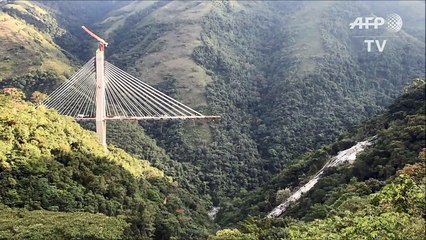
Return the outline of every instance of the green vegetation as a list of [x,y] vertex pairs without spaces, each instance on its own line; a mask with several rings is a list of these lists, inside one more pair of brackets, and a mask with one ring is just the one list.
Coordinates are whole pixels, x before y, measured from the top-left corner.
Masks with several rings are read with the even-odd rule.
[[23,90],[28,100],[31,96],[35,91],[42,92],[51,92],[59,86],[63,79],[56,74],[52,72],[46,72],[37,71],[23,75],[17,77],[7,78],[0,82],[0,89],[14,87]]
[[[0,221],[0,238],[105,239],[207,239],[214,227],[207,215],[206,207],[221,206],[215,222],[221,227],[231,227],[217,232],[211,239],[350,239],[354,238],[417,239],[424,230],[424,174],[425,108],[424,80],[418,78],[385,113],[359,125],[366,120],[384,111],[413,78],[424,77],[424,23],[424,11],[407,3],[323,2],[184,1],[96,2],[73,3],[49,1],[10,1],[0,4],[0,57],[0,88],[8,88],[0,96],[0,217],[11,221]],[[108,153],[103,152],[93,132],[84,130],[70,118],[60,116],[52,110],[38,108],[22,99],[38,103],[71,74],[73,66],[93,56],[97,43],[81,30],[81,25],[87,25],[110,43],[106,53],[109,61],[202,113],[222,115],[219,122],[108,122]],[[348,26],[357,16],[384,15],[397,10],[404,20],[404,29],[388,42],[383,53],[366,53],[363,45]],[[368,138],[375,143],[361,154],[353,165],[328,169],[314,188],[289,207],[281,219],[263,219],[268,212],[287,198],[290,193],[302,185],[338,152]],[[84,123],[84,128],[94,130],[94,123]],[[392,34],[378,31],[376,35]]]
[[[331,5],[320,3],[307,4],[286,2],[254,3],[250,2],[232,3],[216,3],[213,9],[204,19],[201,35],[202,45],[194,50],[192,57],[201,66],[211,73],[212,81],[207,87],[206,94],[208,105],[207,111],[222,115],[221,121],[210,124],[212,138],[210,142],[189,138],[187,133],[188,125],[178,124],[167,128],[166,133],[157,131],[158,127],[143,125],[149,135],[156,139],[172,158],[182,162],[189,160],[204,172],[200,179],[208,184],[207,192],[216,200],[255,188],[268,180],[288,163],[305,152],[332,142],[346,129],[384,110],[394,97],[399,95],[404,84],[417,76],[424,76],[424,45],[412,40],[412,45],[402,48],[404,39],[397,40],[383,55],[367,55],[351,36],[352,32],[341,22],[348,22],[368,10],[364,5],[356,4],[348,8],[347,3],[335,3]],[[318,7],[322,9],[321,14],[302,25],[293,15],[311,16]],[[305,32],[312,28],[319,29],[310,33],[309,39],[317,39],[321,44],[314,49],[307,45]],[[397,72],[388,69],[405,69]],[[171,84],[168,89],[178,89]]]
[[[146,159],[155,167],[162,170],[169,176],[173,177],[174,180],[178,182],[180,186],[189,191],[195,193],[202,195],[204,199],[208,200],[209,198],[206,192],[203,193],[204,187],[204,183],[201,182],[199,176],[201,175],[200,170],[193,165],[186,162],[178,162],[170,158],[163,149],[157,146],[156,142],[145,134],[143,129],[135,122],[124,122],[118,121],[116,122],[108,122],[108,128],[107,139],[108,141],[140,159]],[[207,202],[203,204],[208,204]],[[162,127],[166,128],[167,126]]]
[[308,223],[294,220],[290,218],[280,219],[258,219],[252,218],[239,224],[241,230],[235,229],[226,229],[218,231],[211,239],[225,240],[248,239],[307,239],[384,239],[423,239],[423,235],[425,230],[424,207],[426,202],[424,191],[425,183],[424,165],[417,164],[413,165],[408,165],[398,173],[396,177],[380,191],[374,194],[362,197],[351,197],[345,200],[340,207],[334,210],[333,216],[324,219],[312,221]]
[[396,100],[394,104],[389,107],[389,111],[371,120],[362,126],[343,135],[340,140],[333,144],[325,146],[317,151],[307,153],[284,168],[282,172],[260,188],[236,197],[231,203],[224,203],[217,220],[222,226],[231,225],[246,219],[249,215],[263,217],[282,201],[276,201],[277,192],[281,189],[294,189],[306,182],[308,177],[313,175],[320,170],[326,161],[331,157],[335,156],[339,151],[349,148],[356,142],[375,136],[374,145],[357,156],[356,162],[352,165],[328,169],[312,190],[302,196],[298,203],[293,205],[284,214],[288,216],[306,221],[310,221],[335,216],[341,207],[351,207],[355,210],[361,210],[363,206],[351,201],[380,190],[387,180],[406,165],[424,162],[426,106],[425,101],[425,89],[424,80],[418,79],[410,86],[411,90]]
[[[158,162],[169,162],[161,169],[179,179],[187,189],[212,199],[215,205],[238,193],[252,190],[269,180],[289,163],[306,152],[335,141],[341,132],[384,110],[412,78],[424,76],[424,43],[409,35],[422,30],[418,26],[410,29],[410,34],[400,33],[387,44],[385,52],[366,54],[359,39],[351,37],[357,32],[349,29],[347,24],[357,17],[380,11],[377,5],[357,2],[342,2],[330,4],[323,2],[308,3],[298,2],[215,2],[144,1],[132,3],[87,3],[86,8],[66,3],[42,2],[37,6],[50,16],[54,16],[56,21],[28,21],[43,32],[55,36],[51,39],[70,53],[68,57],[84,61],[93,54],[96,43],[81,30],[79,26],[89,22],[101,23],[94,29],[101,34],[105,31],[111,47],[106,50],[109,61],[201,112],[222,115],[221,121],[212,123],[139,123],[143,128],[132,127],[136,134],[145,139],[145,134],[156,140],[155,144],[164,149],[167,156]],[[4,78],[2,87],[19,87],[24,89],[28,98],[33,91],[50,92],[60,80],[45,71]],[[110,141],[136,155],[147,148],[120,141],[116,135],[109,137]],[[182,165],[185,173],[171,169]],[[41,13],[30,13],[38,20]],[[15,13],[17,18],[24,18],[24,14]]]
[[62,77],[62,81],[71,74],[72,67],[67,55],[63,51],[54,41],[54,37],[63,35],[65,30],[59,26],[53,14],[40,7],[36,4],[28,1],[19,1],[15,2],[11,1],[7,4],[0,4],[0,27],[2,30],[0,37],[1,44],[0,49],[0,82],[5,78],[14,78],[37,71],[44,72],[51,72]]
[[80,212],[73,213],[55,212],[41,210],[29,211],[25,209],[12,209],[0,204],[0,238],[3,239],[87,239],[118,239],[123,237],[124,230],[128,225],[123,218],[108,217],[102,214],[95,214]]
[[[207,106],[205,95],[206,86],[212,79],[202,67],[198,66],[191,56],[195,48],[202,45],[198,38],[202,29],[201,25],[203,17],[208,14],[214,4],[210,2],[178,1],[159,1],[145,2],[134,2],[112,13],[102,24],[113,48],[108,51],[109,61],[126,70],[130,73],[141,78],[148,83],[154,85],[161,85],[173,79],[175,85],[176,97],[185,104],[190,103],[194,109],[203,109]],[[208,139],[208,135],[201,138]]]
[[426,21],[425,8],[425,3],[420,1],[393,1],[392,4],[381,4],[375,1],[370,1],[365,3],[371,6],[375,9],[377,9],[377,16],[386,16],[391,13],[398,13],[404,21],[404,31],[415,37],[420,41],[424,42],[425,36],[424,24],[422,23]]
[[[355,130],[345,135],[341,140],[318,151],[307,154],[286,168],[264,186],[255,191],[240,195],[230,204],[224,204],[218,215],[218,222],[223,225],[233,225],[239,220],[239,229],[226,229],[218,231],[213,239],[275,239],[279,238],[304,239],[422,239],[425,228],[425,159],[426,153],[425,144],[426,121],[425,84],[418,85],[419,80],[412,86],[412,90],[396,100],[386,113],[377,117]],[[325,160],[358,141],[373,135],[377,136],[372,146],[358,156],[354,164],[341,166],[328,170],[311,191],[302,196],[300,200],[286,211],[283,219],[262,219],[272,208],[280,203],[275,199],[277,190],[288,188],[293,189],[300,185],[311,175],[320,169]]]
[[128,3],[129,2],[117,1],[86,1],[76,4],[75,2],[57,1],[37,1],[36,3],[54,16],[58,24],[62,28],[67,30],[60,35],[55,35],[54,40],[61,48],[65,50],[68,58],[76,59],[82,62],[85,62],[93,57],[97,44],[86,32],[82,31],[81,26],[86,26],[96,32],[100,32],[96,25],[101,21],[112,11]]
[[[83,129],[70,118],[61,116],[52,110],[47,110],[42,107],[37,108],[19,99],[19,92],[7,91],[9,96],[0,95],[0,186],[0,202],[10,207],[32,210],[44,210],[64,212],[77,212],[100,213],[110,216],[122,215],[121,220],[104,217],[106,224],[125,221],[128,223],[123,236],[127,238],[176,238],[180,239],[201,238],[206,235],[210,222],[204,209],[197,197],[182,189],[161,171],[153,167],[146,161],[133,158],[121,150],[110,146],[109,153],[104,153],[93,133]],[[118,223],[116,228],[111,228],[111,231],[105,232],[105,238],[113,238],[124,225]],[[55,229],[60,228],[63,222],[57,221],[45,231],[52,232],[51,238],[55,238]],[[84,219],[76,225],[76,229],[70,228],[70,236],[81,236],[71,234],[86,223]],[[25,213],[31,226],[34,217],[31,211]],[[102,218],[102,215],[83,215],[91,219]],[[76,218],[77,215],[64,214],[65,217]],[[87,230],[88,237],[95,230]],[[34,212],[34,214],[48,214],[43,212]],[[34,232],[33,239],[40,233]],[[5,214],[11,214],[4,208]],[[47,215],[54,217],[63,215]],[[27,234],[24,228],[22,234]]]

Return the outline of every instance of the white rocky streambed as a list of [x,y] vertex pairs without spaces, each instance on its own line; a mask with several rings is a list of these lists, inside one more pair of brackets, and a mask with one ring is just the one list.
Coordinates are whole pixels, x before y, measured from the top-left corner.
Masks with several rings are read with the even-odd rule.
[[208,211],[208,216],[213,220],[214,220],[216,216],[220,209],[220,207],[214,207]]
[[290,204],[297,201],[302,195],[310,190],[318,181],[325,170],[330,167],[333,167],[346,162],[351,164],[355,161],[357,154],[363,151],[367,146],[371,145],[371,141],[364,141],[358,143],[352,147],[348,149],[339,152],[337,156],[332,158],[323,166],[321,170],[316,173],[311,179],[311,180],[301,187],[292,193],[289,198],[288,198],[282,203],[273,209],[267,216],[267,217],[271,218],[278,217],[284,213]]

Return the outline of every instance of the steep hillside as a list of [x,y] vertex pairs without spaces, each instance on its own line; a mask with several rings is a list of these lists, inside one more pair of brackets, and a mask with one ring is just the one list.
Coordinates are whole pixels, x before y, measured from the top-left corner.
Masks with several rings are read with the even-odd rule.
[[[7,10],[2,12],[19,20],[25,19],[25,24],[43,34],[67,52],[70,58],[83,62],[92,54],[96,43],[80,30],[80,24],[92,27],[110,43],[107,53],[109,61],[201,112],[222,115],[222,121],[213,123],[189,122],[139,123],[142,128],[133,124],[131,128],[140,142],[145,141],[145,133],[152,137],[168,156],[163,155],[161,164],[166,172],[184,181],[187,188],[204,195],[211,195],[216,205],[222,199],[254,188],[269,180],[285,166],[303,153],[334,141],[342,131],[382,111],[399,95],[404,84],[416,77],[424,77],[424,25],[418,24],[425,16],[418,4],[380,2],[380,4],[359,2],[229,1],[197,1],[81,2],[82,3],[41,1],[36,4],[18,1],[1,7]],[[386,36],[390,38],[383,53],[367,53],[365,45],[356,35],[373,33],[350,30],[349,25],[356,17],[373,15],[384,16],[395,11],[405,19],[402,31],[395,33],[380,31],[374,34],[381,38]],[[58,81],[56,76],[48,74],[43,69],[39,72],[4,80],[0,87],[13,86],[24,88],[28,96],[35,90],[51,91]],[[116,134],[109,137],[110,141],[136,155],[148,148],[129,144]],[[13,61],[28,61],[34,57],[14,56]],[[129,125],[117,123],[116,129],[123,129]],[[26,72],[14,67],[15,74]],[[42,10],[48,14],[37,18]],[[38,54],[44,53],[45,49],[36,49]],[[186,171],[173,171],[175,167]],[[155,147],[156,154],[162,151]]]
[[[96,48],[96,42],[81,29],[81,25],[87,25],[96,30],[97,23],[111,10],[119,8],[129,2],[81,2],[81,4],[51,1],[27,2],[10,2],[2,6],[5,14],[9,14],[20,21],[40,36],[48,38],[51,43],[55,45],[56,49],[62,52],[76,64],[66,66],[71,70],[78,68],[79,63],[86,61],[88,57],[92,56]],[[185,166],[173,160],[146,135],[140,126],[133,125],[133,131],[127,131],[128,136],[124,136],[118,131],[130,125],[112,123],[109,128],[110,142],[126,150],[130,153],[148,160],[175,178],[187,189],[194,192],[198,192],[203,188],[198,175],[199,171],[191,164],[185,164]],[[27,99],[30,99],[33,92],[38,91],[48,93],[54,90],[67,76],[53,69],[46,69],[31,63],[31,66],[11,65],[6,60],[4,64],[16,71],[8,77],[1,79],[0,88],[15,87],[22,89],[25,93]],[[32,61],[36,58],[28,52],[22,52],[22,55],[10,57],[16,61]],[[48,52],[44,45],[34,49],[24,48],[40,55]],[[122,140],[135,135],[140,139],[137,146],[132,142]],[[6,29],[4,38],[13,33],[11,29]],[[17,39],[25,39],[25,37],[15,33]],[[133,10],[132,5],[126,6]],[[29,42],[34,40],[29,38]],[[69,65],[69,60],[65,59]]]
[[[394,175],[408,164],[420,164],[424,169],[425,129],[426,118],[425,89],[424,80],[417,79],[409,92],[405,94],[394,102],[386,113],[374,118],[356,129],[346,133],[336,142],[330,145],[323,146],[320,150],[308,152],[288,166],[270,181],[254,191],[246,193],[236,197],[233,202],[223,204],[222,208],[217,217],[218,223],[222,225],[232,225],[250,216],[265,216],[276,206],[283,202],[289,197],[289,193],[293,192],[309,181],[324,165],[328,160],[336,156],[338,152],[349,148],[361,141],[370,140],[373,144],[358,156],[353,165],[346,164],[326,169],[314,188],[302,195],[301,199],[289,206],[283,215],[307,221],[327,218],[336,215],[340,208],[349,202],[353,208],[351,211],[358,211],[356,200],[380,190]],[[424,178],[424,172],[418,171],[420,179]]]
[[165,151],[165,150],[157,146],[156,141],[146,135],[143,129],[139,126],[137,122],[123,122],[112,122],[108,123],[107,141],[121,148],[127,152],[141,159],[146,159],[155,167],[160,169],[177,181],[181,187],[193,193],[197,193],[207,199],[209,199],[208,193],[205,188],[205,183],[201,182],[200,178],[201,174],[199,168],[188,162],[179,162],[170,158]]
[[9,87],[17,87],[23,89],[29,97],[33,91],[51,92],[62,82],[66,80],[82,62],[86,61],[93,56],[96,44],[81,28],[82,24],[94,27],[94,23],[100,21],[110,10],[123,5],[123,2],[101,2],[95,1],[71,2],[43,1],[8,1],[0,3],[0,29],[2,33],[0,37],[3,44],[0,48],[1,59],[0,64],[0,88]]
[[[256,131],[259,138],[261,155],[267,159],[272,159],[280,164],[295,157],[302,152],[333,140],[341,130],[347,128],[380,111],[401,91],[403,84],[418,76],[424,76],[424,56],[415,51],[424,51],[424,44],[402,32],[391,41],[384,53],[367,53],[357,38],[351,36],[359,34],[352,31],[346,26],[358,16],[367,15],[375,11],[360,4],[341,2],[328,5],[320,1],[315,7],[308,3],[295,13],[305,16],[312,16],[307,11],[316,11],[320,8],[320,15],[300,21],[292,15],[289,22],[286,18],[281,18],[282,31],[278,31],[278,38],[285,40],[276,44],[276,49],[270,53],[273,57],[266,69],[266,83],[261,92],[264,97],[260,102],[259,112],[261,129]],[[313,25],[314,31],[303,25],[293,25],[292,21]],[[271,170],[278,169],[273,166],[268,166]],[[312,46],[312,42],[321,42]]]
[[[61,116],[54,111],[42,107],[38,108],[19,99],[20,94],[15,90],[9,89],[5,91],[9,96],[0,95],[0,186],[0,203],[16,209],[1,207],[0,211],[3,216],[10,216],[15,224],[22,224],[22,229],[15,230],[22,236],[28,236],[32,239],[37,239],[38,234],[48,234],[49,238],[56,236],[63,236],[72,238],[91,237],[99,239],[111,238],[156,239],[199,239],[205,237],[211,224],[201,200],[196,196],[178,187],[179,183],[175,182],[161,171],[151,166],[148,161],[140,160],[130,156],[122,150],[109,146],[109,152],[105,153],[92,132],[83,129],[70,118]],[[52,221],[49,226],[38,231],[30,230],[35,223],[36,216],[44,216],[49,219],[63,218],[75,221],[74,227],[66,227],[63,233],[57,233],[64,221]],[[0,233],[1,238],[9,236],[13,230],[2,224]],[[103,221],[98,227],[90,225],[93,221]],[[17,211],[22,211],[21,218],[14,217]],[[44,210],[33,212],[22,209],[31,210]],[[73,214],[67,214],[67,212],[82,212]],[[94,232],[99,231],[99,235],[94,236]],[[88,213],[103,213],[96,215]],[[79,215],[82,219],[77,222]]]
[[199,66],[192,60],[191,56],[195,48],[201,45],[200,37],[202,17],[209,13],[213,6],[213,2],[150,1],[148,2],[134,2],[114,12],[102,22],[110,42],[110,61],[126,69],[131,73],[137,76],[141,76],[146,82],[155,85],[172,83],[179,99],[186,104],[190,103],[196,110],[206,106],[205,91],[206,84],[211,81],[204,69]]
[[36,71],[49,72],[53,72],[60,76],[65,80],[65,77],[70,75],[72,68],[68,57],[58,45],[54,42],[54,38],[65,33],[65,30],[59,26],[54,16],[43,8],[29,1],[19,1],[15,2],[11,1],[11,3],[0,3],[0,29],[1,33],[0,38],[1,43],[0,50],[1,59],[0,64],[0,80],[24,75]]
[[108,217],[102,214],[96,214],[80,212],[69,213],[40,210],[29,211],[25,209],[16,208],[12,209],[0,204],[0,237],[3,239],[118,239],[122,237],[124,229],[129,225],[123,219],[112,217]]
[[98,28],[98,23],[102,21],[109,12],[117,9],[124,5],[129,4],[129,2],[123,1],[36,1],[40,6],[46,9],[55,16],[55,18],[62,28],[66,29],[65,33],[55,37],[54,41],[62,48],[72,55],[73,58],[80,61],[85,62],[94,55],[94,49],[96,49],[97,43],[80,28],[84,25],[97,32]]
[[377,11],[377,15],[385,16],[391,13],[397,13],[402,17],[404,26],[404,31],[415,37],[419,40],[424,42],[425,38],[424,23],[426,21],[425,10],[425,1],[395,1],[390,4],[385,4],[375,1],[369,1],[364,3],[372,7]]
[[[360,3],[336,2],[331,3],[323,2],[214,2],[211,9],[202,20],[200,36],[201,44],[193,50],[192,59],[207,72],[211,79],[205,91],[208,107],[207,111],[222,115],[222,121],[210,125],[211,141],[203,141],[203,134],[191,133],[191,124],[171,124],[160,134],[159,125],[141,124],[174,159],[191,162],[199,167],[204,175],[200,177],[207,185],[207,190],[216,198],[255,188],[282,169],[284,165],[305,151],[333,141],[341,131],[383,110],[400,92],[404,84],[419,76],[424,76],[424,43],[403,31],[394,35],[383,53],[367,53],[365,48],[356,36],[359,32],[349,30],[348,26],[356,17],[374,14],[376,9]],[[125,42],[132,42],[134,33],[142,44],[131,48],[132,57],[145,64],[156,64],[145,56],[164,54],[170,57],[174,52],[168,47],[171,41],[157,42],[176,25],[167,24],[160,26],[150,24],[143,32],[135,28],[129,28],[124,24],[122,28],[133,32]],[[191,90],[183,95],[179,86],[192,80],[174,72],[168,77],[140,73],[139,76],[149,82],[164,81],[159,87],[179,99],[192,99]],[[137,74],[138,64],[123,65],[127,59],[119,59],[122,66]],[[166,5],[151,10],[148,16],[154,16],[156,12],[165,10]],[[187,12],[192,10],[196,16],[203,11],[188,6]],[[189,41],[176,38],[175,42],[191,46]],[[201,101],[188,103],[195,108]],[[155,53],[145,52],[155,47]],[[383,36],[388,33],[382,31],[378,34]],[[140,55],[136,51],[143,49]],[[152,67],[144,71],[152,71]]]
[[[0,1],[0,88],[15,87],[23,89],[28,100],[34,91],[51,92],[83,62],[93,56],[97,43],[81,30],[81,25],[88,26],[108,41],[107,58],[114,64],[202,113],[222,115],[218,122],[108,122],[109,153],[103,152],[92,132],[83,129],[71,119],[23,101],[20,92],[8,88],[0,98],[0,216],[11,221],[0,221],[0,238],[27,238],[116,239],[123,238],[146,239],[206,239],[213,227],[205,207],[221,206],[216,221],[220,226],[234,226],[241,220],[239,229],[220,230],[212,239],[275,239],[282,238],[305,239],[356,239],[361,236],[416,239],[424,230],[424,152],[425,130],[424,81],[419,80],[383,114],[356,128],[359,124],[385,110],[402,92],[403,87],[413,79],[425,76],[425,20],[424,2],[294,1],[70,1]],[[396,33],[385,30],[351,30],[348,25],[360,16],[385,16],[395,12],[404,18],[402,30]],[[337,154],[367,140],[372,142],[353,164],[323,169]],[[289,204],[279,219],[261,219],[312,179],[318,179],[314,187]],[[383,52],[368,52],[361,35],[388,41]],[[93,122],[83,127],[94,130]],[[76,222],[71,227],[63,222]]]
[[[308,149],[314,149],[325,143],[333,141],[340,131],[382,110],[400,90],[404,82],[415,77],[424,75],[424,43],[409,34],[423,31],[417,26],[408,28],[410,33],[402,32],[395,35],[383,54],[367,54],[357,38],[353,38],[357,33],[349,30],[348,25],[356,17],[373,13],[384,14],[375,4],[314,2],[310,3],[278,2],[271,3],[253,2],[184,2],[152,1],[101,5],[94,3],[87,5],[87,9],[98,9],[91,15],[75,6],[71,8],[65,3],[42,3],[58,20],[63,28],[68,28],[64,35],[55,37],[56,42],[74,54],[75,58],[84,60],[93,44],[78,27],[85,22],[98,22],[105,18],[100,24],[110,44],[108,51],[110,61],[198,110],[223,115],[223,121],[209,125],[204,123],[190,124],[179,123],[153,124],[141,123],[145,129],[172,158],[182,162],[188,162],[202,171],[203,175],[192,179],[209,185],[205,191],[221,195],[232,194],[236,191],[254,188],[280,170],[284,164]],[[47,84],[54,77],[37,74],[6,81],[3,86],[27,87],[27,95],[36,90],[50,91],[56,86]],[[27,85],[39,86],[42,81],[45,85],[42,89]],[[414,21],[412,16],[407,24]]]
[[[140,159],[145,159],[148,161],[155,167],[162,170],[166,175],[170,176],[183,188],[202,197],[204,206],[211,206],[211,199],[206,184],[208,183],[201,181],[202,174],[200,168],[188,161],[182,162],[177,161],[169,156],[164,149],[158,146],[157,142],[146,134],[143,128],[139,125],[137,121],[111,121],[107,123],[107,142],[124,150],[128,153]],[[94,123],[85,122],[87,123],[79,123],[86,129],[96,131]],[[170,127],[170,123],[164,122],[164,126],[160,124],[159,132]],[[179,139],[175,138],[177,147]]]
[[[380,191],[371,194],[360,196],[348,194],[337,201],[328,216],[324,219],[317,219],[311,222],[299,221],[291,218],[267,219],[251,218],[240,223],[238,228],[220,230],[209,239],[215,240],[232,239],[289,239],[293,240],[348,239],[404,239],[419,240],[424,239],[425,223],[424,213],[425,207],[425,167],[423,163],[419,164],[407,165],[391,178]],[[362,184],[354,184],[348,187],[352,191],[366,191],[370,189]],[[426,153],[424,150],[419,156],[419,161],[424,161]]]

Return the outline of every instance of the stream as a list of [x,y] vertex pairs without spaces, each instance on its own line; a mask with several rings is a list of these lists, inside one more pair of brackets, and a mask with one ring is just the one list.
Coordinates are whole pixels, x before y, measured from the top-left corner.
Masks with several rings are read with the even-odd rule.
[[348,149],[338,152],[337,156],[333,157],[312,177],[310,181],[309,181],[304,185],[292,193],[289,198],[279,205],[272,210],[267,216],[269,218],[273,218],[281,216],[286,210],[291,203],[295,202],[305,193],[312,189],[321,177],[323,173],[327,168],[334,167],[340,164],[347,163],[352,164],[356,159],[357,154],[363,151],[368,146],[372,144],[370,141],[362,141],[364,142],[359,142],[355,145]]

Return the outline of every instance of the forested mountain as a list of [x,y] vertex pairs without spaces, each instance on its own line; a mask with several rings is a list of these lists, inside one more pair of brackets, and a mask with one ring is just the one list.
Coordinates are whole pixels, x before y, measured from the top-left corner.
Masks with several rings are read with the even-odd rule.
[[[426,203],[424,190],[426,177],[425,173],[426,109],[425,81],[419,79],[410,86],[411,90],[395,101],[384,114],[376,117],[355,129],[345,134],[335,143],[321,147],[320,150],[308,152],[287,166],[269,182],[254,191],[237,196],[232,203],[223,204],[217,220],[219,224],[236,226],[240,229],[227,229],[217,232],[215,239],[362,239],[423,239],[425,228],[425,209]],[[290,206],[279,219],[262,218],[275,206],[283,202],[290,195],[283,195],[283,189],[296,189],[308,181],[311,176],[321,169],[327,160],[336,156],[338,152],[364,140],[372,140],[372,145],[358,155],[353,165],[345,164],[327,169],[313,189],[303,195],[301,199]]]
[[[50,239],[82,239],[152,238],[159,239],[204,239],[212,228],[200,198],[178,187],[178,184],[145,161],[133,158],[121,150],[110,146],[109,153],[103,152],[93,133],[83,129],[70,118],[58,115],[55,111],[38,108],[21,100],[23,94],[14,89],[6,89],[0,97],[0,183],[3,187],[0,193],[1,207],[0,238],[17,238],[36,239],[42,237]],[[388,111],[345,135],[337,142],[305,155],[288,166],[278,175],[260,189],[236,197],[232,204],[223,204],[217,220],[221,224],[234,224],[237,220],[247,219],[247,214],[262,216],[283,200],[278,198],[280,190],[286,188],[295,188],[321,167],[327,159],[356,142],[374,136],[373,145],[357,157],[354,166],[343,165],[328,170],[314,189],[309,192],[286,213],[287,218],[271,219],[249,218],[239,224],[239,229],[226,229],[218,231],[211,239],[267,239],[288,238],[292,239],[357,238],[363,236],[374,238],[378,236],[393,239],[422,239],[425,223],[424,217],[425,207],[425,126],[426,121],[425,86],[424,80],[418,79],[407,89],[407,93],[395,101]],[[152,150],[142,153],[154,158],[161,158],[161,152],[149,141],[145,141],[145,148]],[[132,123],[125,128],[132,131]]]
[[[0,186],[0,198],[2,219],[0,223],[0,239],[14,237],[29,239],[37,239],[41,236],[51,239],[59,238],[70,239],[119,239],[123,238],[142,239],[152,238],[159,239],[201,239],[206,237],[211,226],[202,199],[178,187],[178,183],[158,169],[151,166],[148,161],[134,158],[120,149],[110,146],[109,153],[105,153],[102,147],[97,141],[94,133],[83,129],[69,117],[61,116],[52,110],[47,110],[22,101],[17,90],[5,90],[8,96],[0,95]],[[49,226],[38,228],[40,217],[46,218],[45,223]]]
[[54,41],[56,37],[63,35],[66,30],[60,27],[54,15],[53,15],[45,9],[31,2],[23,1],[6,4],[0,2],[0,28],[1,32],[0,39],[1,43],[0,50],[1,61],[0,62],[0,82],[5,79],[12,78],[16,78],[26,74],[36,72],[52,72],[62,77],[67,76],[71,73],[72,68],[71,63],[66,54]]
[[[223,225],[233,224],[249,215],[266,215],[272,208],[281,202],[276,200],[277,191],[286,188],[295,189],[322,168],[325,162],[332,157],[336,156],[338,152],[346,149],[352,146],[357,142],[368,140],[374,138],[374,143],[367,151],[360,154],[352,167],[345,166],[341,168],[329,169],[315,189],[301,199],[300,203],[287,212],[291,216],[311,220],[318,217],[309,216],[308,212],[313,211],[317,214],[329,212],[322,206],[313,206],[317,203],[326,203],[330,206],[342,196],[341,202],[348,195],[364,195],[381,187],[385,180],[392,176],[406,164],[413,164],[420,161],[417,156],[425,146],[425,91],[424,80],[419,79],[415,84],[414,91],[406,94],[396,100],[385,114],[376,117],[355,129],[345,133],[335,143],[323,146],[318,151],[309,151],[287,166],[269,182],[254,191],[243,194],[235,199],[233,203],[224,208],[218,216],[218,221]],[[370,184],[373,189],[352,193],[346,192],[350,184],[361,184]]]
[[[98,238],[116,238],[120,237],[198,239],[206,238],[212,227],[205,210],[213,205],[222,207],[215,221],[221,226],[232,226],[251,215],[263,216],[278,204],[276,191],[297,188],[322,167],[325,161],[337,153],[368,137],[378,135],[377,144],[363,154],[352,168],[341,167],[327,171],[318,185],[284,214],[297,220],[294,232],[301,240],[303,231],[330,225],[333,217],[352,217],[339,213],[327,214],[346,199],[362,198],[361,202],[376,210],[380,204],[369,202],[367,195],[381,190],[407,164],[414,164],[421,147],[420,123],[423,115],[418,111],[420,93],[405,95],[392,105],[389,111],[359,128],[359,124],[383,112],[402,93],[403,87],[414,79],[425,77],[425,2],[419,1],[367,2],[347,1],[160,1],[0,1],[0,89],[13,87],[22,89],[29,101],[34,91],[49,93],[94,55],[97,43],[80,28],[85,24],[109,43],[106,53],[108,61],[200,112],[222,116],[220,121],[211,122],[183,121],[139,122],[108,122],[108,143],[126,151],[111,148],[111,155],[102,154],[88,132],[81,129],[70,120],[10,97],[1,97],[4,111],[17,119],[10,120],[7,114],[0,113],[8,130],[0,140],[0,161],[14,161],[19,158],[20,164],[7,166],[14,174],[2,170],[0,174],[6,174],[0,212],[30,227],[37,215],[49,219],[82,217],[81,225],[68,229],[63,238],[95,238],[95,229],[83,228],[95,221],[102,221],[105,227],[116,226]],[[273,231],[284,231],[286,235],[293,219],[274,222],[253,220],[238,230],[227,230],[218,233],[218,239],[226,239],[228,233],[247,239],[263,237],[247,228],[267,229],[264,239],[274,239]],[[357,17],[378,16],[385,18],[394,12],[403,18],[402,31],[350,29],[350,25]],[[59,146],[57,131],[50,131],[46,145],[40,146],[31,134],[33,129],[77,132],[65,134],[64,146]],[[387,41],[384,52],[368,51],[360,35]],[[416,214],[401,215],[393,210],[385,213],[413,222],[413,233],[417,233],[420,220]],[[40,185],[34,200],[25,188],[32,175]],[[418,177],[411,169],[423,169],[414,165],[403,170],[419,186]],[[42,230],[54,236],[61,224]],[[8,224],[0,233],[7,237],[14,233]],[[72,145],[84,139],[91,149]],[[361,220],[369,214],[350,210]],[[83,123],[82,128],[94,130],[94,123]],[[320,218],[319,222],[298,225],[299,221],[308,221]],[[32,122],[31,113],[43,123]],[[356,197],[346,192],[346,188],[354,190]],[[26,227],[19,236],[28,237]],[[135,175],[130,171],[148,169]],[[390,152],[389,144],[400,152]],[[391,200],[381,195],[379,202]],[[45,120],[52,116],[60,122]],[[67,171],[69,161],[76,163]],[[17,219],[20,211],[26,219]],[[153,172],[161,177],[148,177]],[[21,114],[12,108],[24,109]],[[62,203],[59,196],[68,196]],[[88,235],[77,235],[84,230]],[[376,219],[386,218],[379,214]]]
[[50,92],[69,77],[80,64],[92,56],[97,43],[91,42],[81,30],[81,25],[94,21],[98,21],[115,6],[121,6],[122,3],[107,2],[103,3],[86,1],[70,3],[66,2],[44,1],[39,2],[31,1],[14,1],[10,0],[0,2],[0,28],[2,33],[0,37],[2,43],[0,47],[1,60],[0,65],[0,85],[18,87],[25,90],[27,96],[36,91]]
[[[341,131],[382,111],[401,91],[403,84],[415,78],[424,76],[424,56],[425,46],[419,37],[424,31],[424,26],[407,24],[407,32],[391,33],[392,37],[383,53],[368,53],[359,38],[353,37],[361,33],[349,29],[349,25],[356,17],[403,11],[400,15],[407,16],[408,22],[421,19],[425,13],[417,18],[410,13],[411,9],[418,11],[425,4],[420,2],[399,9],[386,3],[387,12],[376,4],[347,2],[218,2],[159,2],[135,2],[111,13],[101,24],[111,43],[110,61],[202,112],[222,115],[222,121],[210,125],[177,123],[153,124],[141,123],[145,130],[172,158],[181,162],[189,162],[201,170],[200,179],[206,187],[202,190],[213,195],[214,199],[255,188],[281,170],[284,165],[307,150],[314,149],[335,139]],[[380,31],[378,35],[387,36],[387,32]]]

